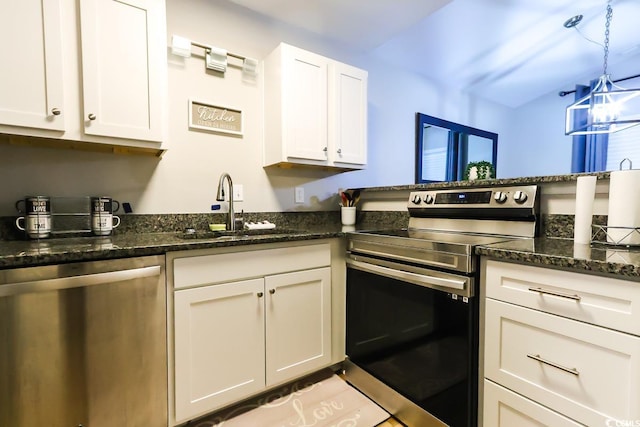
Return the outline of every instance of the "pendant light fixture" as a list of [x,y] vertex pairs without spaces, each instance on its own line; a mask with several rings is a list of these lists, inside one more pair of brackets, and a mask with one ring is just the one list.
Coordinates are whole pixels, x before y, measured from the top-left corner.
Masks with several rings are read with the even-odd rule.
[[566,116],[565,135],[606,134],[616,132],[640,124],[640,89],[624,89],[613,83],[608,73],[609,37],[612,9],[608,3],[606,17],[604,51],[604,61],[603,72],[591,92],[566,108]]

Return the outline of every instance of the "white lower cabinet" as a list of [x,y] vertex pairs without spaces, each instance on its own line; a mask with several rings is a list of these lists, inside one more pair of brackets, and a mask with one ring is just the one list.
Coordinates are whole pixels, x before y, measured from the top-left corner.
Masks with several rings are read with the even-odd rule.
[[[332,360],[331,345],[331,275],[329,245],[312,245],[293,248],[272,249],[175,259],[174,263],[173,332],[174,354],[174,424],[179,424],[330,365]],[[200,281],[201,286],[191,284],[209,270],[210,280]],[[230,268],[241,266],[235,273],[239,280],[229,281]],[[216,276],[226,278],[224,283],[217,283]],[[181,287],[187,282],[193,287]]]
[[549,409],[503,387],[489,380],[484,380],[484,426],[491,427],[540,427],[544,426],[561,427],[579,427],[584,425],[575,422]]
[[[620,317],[635,318],[640,284],[631,282],[569,272],[483,260],[486,294],[484,314],[484,426],[511,425],[573,425],[606,426],[619,421],[640,423],[640,335],[625,332],[637,328],[620,321]],[[544,419],[542,413],[546,417],[558,416],[558,422],[535,421]],[[510,390],[509,399],[501,403],[507,394],[500,386]]]
[[303,375],[330,363],[331,327],[331,276],[330,267],[265,277],[266,347],[266,383],[267,387],[279,384],[295,377]]
[[176,420],[183,421],[259,391],[265,386],[264,315],[264,279],[244,281],[179,291],[174,295],[175,331],[175,378]]

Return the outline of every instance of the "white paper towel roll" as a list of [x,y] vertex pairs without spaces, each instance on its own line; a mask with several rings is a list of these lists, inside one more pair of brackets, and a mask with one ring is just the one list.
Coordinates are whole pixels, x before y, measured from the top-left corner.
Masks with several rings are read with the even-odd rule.
[[[633,231],[632,228],[640,226],[640,170],[623,170],[611,172],[610,177],[607,232],[609,242],[624,244],[640,244],[640,233]],[[617,229],[613,227],[628,227],[628,229]]]
[[593,207],[594,203],[596,180],[596,176],[583,176],[577,178],[576,193],[576,204],[574,226],[574,242],[580,244],[589,244],[591,240]]

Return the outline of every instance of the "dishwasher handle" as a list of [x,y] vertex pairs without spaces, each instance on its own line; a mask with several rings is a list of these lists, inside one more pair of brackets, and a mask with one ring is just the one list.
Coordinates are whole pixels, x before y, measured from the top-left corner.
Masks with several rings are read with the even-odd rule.
[[157,265],[145,267],[98,273],[58,278],[11,283],[4,284],[0,285],[0,297],[30,293],[90,286],[119,282],[136,279],[159,276],[161,273],[161,267]]

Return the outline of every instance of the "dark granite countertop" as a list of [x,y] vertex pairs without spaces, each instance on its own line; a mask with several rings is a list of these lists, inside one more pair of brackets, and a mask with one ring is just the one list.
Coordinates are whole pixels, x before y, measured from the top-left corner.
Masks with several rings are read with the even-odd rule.
[[463,181],[439,182],[419,184],[394,185],[373,187],[359,188],[359,190],[368,192],[387,191],[406,191],[432,189],[467,188],[490,186],[524,185],[554,183],[571,182],[576,181],[578,177],[582,176],[593,175],[602,180],[610,178],[610,172],[569,174],[561,175],[539,176],[512,178],[482,179],[483,180]]
[[640,281],[640,249],[621,248],[597,244],[592,245],[582,244],[574,244],[574,240],[544,237],[533,239],[520,239],[476,248],[476,254],[500,260],[574,271],[591,274],[603,275]]
[[234,236],[214,237],[212,233],[194,238],[186,238],[179,232],[141,233],[126,233],[105,237],[74,237],[28,240],[0,241],[0,269],[62,263],[66,262],[85,261],[153,255],[161,255],[173,251],[214,248],[255,244],[273,243],[342,237],[344,232],[342,225],[329,225],[315,227],[307,227],[303,230],[285,229],[268,230],[267,234],[254,234],[257,232],[249,232]]
[[[205,235],[194,238],[184,238],[181,232],[123,233],[107,237],[72,237],[35,240],[0,240],[0,269],[84,261],[154,255],[161,255],[173,251],[217,248],[268,243],[279,243],[330,238],[343,238],[347,232],[355,228],[329,222],[319,225],[305,225],[298,228],[278,228],[262,234],[244,233],[240,235],[217,238]],[[640,281],[640,249],[617,248],[601,245],[575,245],[571,239],[547,237],[533,239],[520,239],[476,248],[476,254],[500,260],[601,275],[613,276]],[[390,227],[377,223],[364,223],[355,229],[381,229]]]

